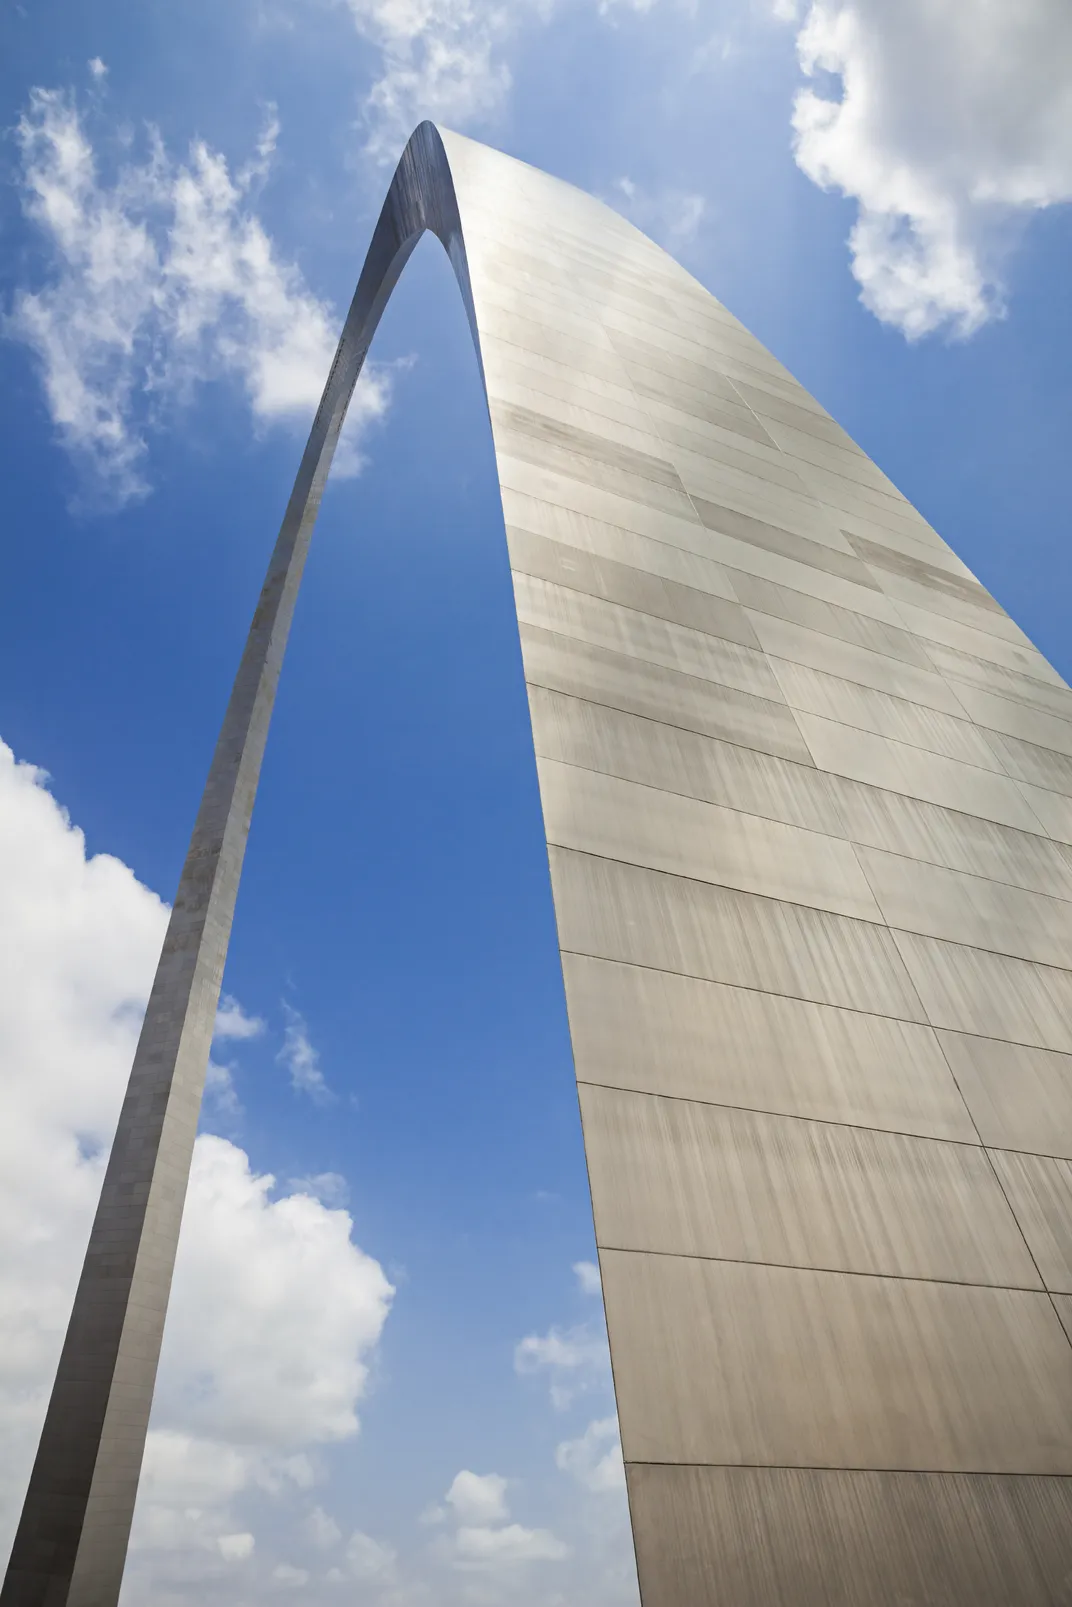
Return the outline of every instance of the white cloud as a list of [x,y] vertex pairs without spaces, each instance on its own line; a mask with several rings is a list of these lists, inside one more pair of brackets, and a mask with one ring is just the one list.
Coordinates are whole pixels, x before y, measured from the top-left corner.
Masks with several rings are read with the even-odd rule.
[[293,1178],[288,1181],[288,1192],[294,1194],[307,1194],[329,1207],[343,1207],[348,1204],[350,1191],[348,1182],[343,1175],[335,1172],[328,1171],[301,1178]]
[[226,1561],[234,1562],[247,1560],[253,1553],[255,1546],[255,1540],[253,1535],[247,1532],[242,1532],[218,1536],[217,1546],[220,1553]]
[[361,1531],[354,1531],[346,1546],[346,1562],[350,1574],[354,1579],[386,1582],[393,1577],[397,1559],[395,1551],[390,1547],[379,1542]]
[[[337,321],[330,307],[311,292],[297,267],[282,259],[252,205],[252,193],[267,171],[279,126],[272,114],[252,162],[233,177],[223,155],[195,140],[184,163],[171,158],[154,132],[144,161],[124,160],[110,183],[100,177],[99,162],[71,94],[35,88],[18,126],[24,211],[44,236],[49,276],[40,290],[19,290],[5,331],[30,346],[39,361],[50,417],[98,500],[120,505],[148,494],[148,435],[205,380],[222,377],[238,381],[257,425],[311,422],[337,341]],[[339,473],[355,472],[362,462],[356,441],[364,427],[387,410],[390,373],[369,367],[357,389],[337,463]]]
[[596,1296],[602,1294],[602,1288],[599,1268],[596,1263],[585,1261],[575,1262],[572,1268],[581,1292],[586,1295]]
[[327,1085],[319,1061],[319,1054],[309,1038],[307,1024],[302,1015],[285,1000],[282,1004],[285,1019],[284,1040],[277,1059],[288,1071],[293,1089],[297,1092],[307,1094],[318,1104],[327,1103],[334,1097]]
[[[129,1607],[157,1603],[185,1579],[191,1599],[203,1599],[214,1580],[227,1600],[236,1571],[254,1567],[263,1543],[250,1516],[252,1498],[305,1512],[316,1471],[309,1452],[353,1437],[369,1367],[393,1294],[380,1265],[353,1244],[350,1216],[302,1193],[274,1197],[272,1177],[255,1172],[244,1152],[221,1137],[202,1135],[197,1141],[124,1598]],[[46,778],[0,744],[0,1062],[4,1067],[0,1135],[0,1556],[13,1534],[139,1025],[168,915],[165,906],[114,857],[86,856],[84,839],[47,791]]]
[[92,57],[87,64],[89,73],[94,80],[98,82],[102,81],[107,75],[108,69],[103,60],[99,57]]
[[308,1537],[319,1550],[329,1550],[341,1540],[341,1528],[320,1506],[314,1506],[306,1519],[305,1528]]
[[506,1498],[507,1480],[498,1474],[479,1475],[463,1469],[455,1477],[445,1497],[456,1520],[464,1524],[486,1524],[503,1521],[509,1516]]
[[425,0],[347,0],[357,31],[381,51],[382,69],[365,100],[364,113],[368,134],[366,150],[379,163],[394,164],[413,128],[423,118],[433,118],[456,128],[492,115],[501,105],[511,85],[511,73],[500,53],[524,13],[541,8],[538,0]]
[[707,211],[706,201],[700,194],[671,188],[656,192],[646,190],[627,177],[620,177],[615,183],[608,202],[642,230],[672,253],[691,243],[696,236]]
[[548,1378],[552,1402],[557,1410],[564,1410],[580,1395],[593,1388],[607,1386],[610,1380],[610,1364],[605,1328],[590,1322],[565,1329],[554,1326],[545,1334],[525,1336],[515,1348],[515,1369],[520,1375],[545,1374]]
[[[859,211],[849,237],[852,265],[866,307],[913,339],[941,329],[963,338],[1003,311],[1002,265],[1012,238],[1034,212],[1072,200],[1072,10],[1065,0],[897,0],[810,0],[796,39],[800,63],[814,83],[797,93],[793,115],[796,162],[815,183],[855,199]],[[823,74],[841,81],[829,87]]]
[[286,1563],[282,1563],[275,1566],[272,1571],[272,1580],[285,1588],[299,1588],[308,1584],[309,1574],[307,1570]]
[[239,1001],[229,995],[223,995],[219,1004],[214,1025],[214,1041],[227,1040],[243,1041],[260,1036],[264,1032],[265,1024],[262,1019],[246,1015]]
[[556,1464],[560,1470],[567,1473],[586,1489],[594,1493],[623,1490],[625,1485],[624,1467],[616,1415],[589,1422],[584,1433],[578,1438],[561,1442],[556,1448]]
[[517,1524],[509,1524],[503,1527],[466,1526],[459,1529],[455,1540],[457,1565],[464,1568],[498,1568],[540,1561],[561,1561],[569,1555],[569,1548],[549,1530],[525,1528]]

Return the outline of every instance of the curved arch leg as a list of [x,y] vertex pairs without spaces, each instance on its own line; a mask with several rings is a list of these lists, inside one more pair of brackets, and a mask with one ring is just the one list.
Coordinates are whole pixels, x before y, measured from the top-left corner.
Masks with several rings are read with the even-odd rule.
[[346,407],[382,309],[417,237],[431,228],[449,251],[470,318],[489,400],[537,758],[644,1607],[904,1607],[1047,1607],[1072,1600],[1072,1343],[1072,958],[1072,692],[932,529],[781,365],[673,260],[600,203],[522,164],[424,123],[409,143],[382,211],[273,556],[221,734],[159,965],[2,1601],[4,1607],[114,1607],[119,1591],[211,1031],[267,724],[312,525]]

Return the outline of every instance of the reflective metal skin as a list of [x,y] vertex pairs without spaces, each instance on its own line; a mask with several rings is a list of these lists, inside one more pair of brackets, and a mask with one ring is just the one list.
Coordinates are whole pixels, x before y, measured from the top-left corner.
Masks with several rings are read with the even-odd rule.
[[212,1025],[267,724],[308,542],[345,409],[382,309],[416,239],[431,228],[448,249],[468,310],[487,388],[532,715],[644,1607],[1041,1607],[1072,1601],[1072,692],[928,524],[792,377],[683,268],[599,202],[506,157],[423,123],[407,147],[381,215],[254,618],[175,904],[7,1579],[3,1607],[113,1607],[119,1591]]

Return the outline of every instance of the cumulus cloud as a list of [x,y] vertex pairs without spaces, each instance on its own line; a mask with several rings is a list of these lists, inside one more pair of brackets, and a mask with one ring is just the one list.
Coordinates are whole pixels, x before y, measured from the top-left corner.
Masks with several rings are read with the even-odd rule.
[[497,1474],[479,1475],[463,1469],[455,1477],[445,1497],[456,1519],[466,1524],[483,1524],[505,1520],[509,1515],[506,1499],[507,1479]]
[[567,1473],[587,1490],[594,1493],[623,1490],[626,1483],[616,1414],[590,1422],[581,1437],[560,1442],[556,1449],[556,1464],[561,1471]]
[[[353,1243],[351,1218],[307,1193],[283,1193],[228,1140],[205,1133],[197,1141],[124,1598],[129,1607],[160,1601],[185,1580],[192,1599],[231,1599],[235,1570],[257,1568],[261,1547],[250,1499],[307,1507],[316,1475],[315,1448],[344,1442],[358,1431],[357,1412],[393,1292],[380,1266]],[[168,915],[165,905],[119,861],[106,855],[87,856],[84,839],[48,791],[47,777],[0,745],[0,1056],[5,1072],[0,1144],[0,1556],[13,1535],[140,1022]],[[331,1519],[313,1517],[322,1544],[331,1544]],[[251,1021],[233,1001],[224,1005],[224,1021]]]
[[1064,0],[1022,0],[1006,5],[980,0],[812,0],[804,10],[796,42],[801,66],[812,82],[796,96],[793,115],[796,161],[813,182],[854,199],[859,209],[848,242],[863,302],[877,316],[914,339],[941,329],[964,338],[1004,310],[1002,267],[1011,241],[1034,212],[1072,200],[1072,11]]
[[[195,140],[183,162],[172,157],[152,130],[145,160],[122,160],[110,181],[101,176],[101,164],[71,93],[35,88],[17,127],[24,211],[43,237],[47,277],[40,289],[18,291],[5,328],[37,356],[51,419],[98,502],[119,506],[149,493],[148,439],[206,379],[228,378],[242,389],[255,424],[310,423],[334,352],[339,324],[331,308],[310,290],[297,267],[281,256],[252,205],[273,153],[279,124],[271,117],[251,163],[233,175],[224,155]],[[363,428],[387,411],[390,372],[368,367],[355,395],[337,465],[339,472],[356,472],[362,461],[357,441]]]

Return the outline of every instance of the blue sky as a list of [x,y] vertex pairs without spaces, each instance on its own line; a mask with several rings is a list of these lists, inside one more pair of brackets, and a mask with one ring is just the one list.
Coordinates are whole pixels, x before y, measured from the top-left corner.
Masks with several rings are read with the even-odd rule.
[[[1070,565],[1064,475],[1071,416],[1072,20],[1062,0],[951,0],[677,3],[673,0],[275,0],[89,7],[44,0],[0,17],[0,299],[6,566],[0,637],[0,1028],[7,1076],[0,1141],[0,1431],[15,1449],[0,1479],[0,1545],[10,1536],[164,917],[264,564],[393,159],[412,123],[429,114],[604,196],[670,249],[772,348],[894,479],[1067,676]],[[286,665],[252,832],[184,1238],[125,1605],[282,1599],[376,1607],[635,1603],[579,1131],[491,444],[468,329],[443,252],[427,240],[415,254],[383,321],[341,468],[325,499]]]

